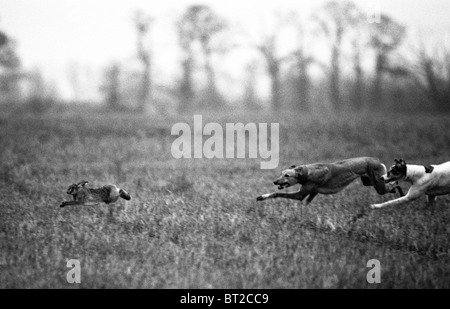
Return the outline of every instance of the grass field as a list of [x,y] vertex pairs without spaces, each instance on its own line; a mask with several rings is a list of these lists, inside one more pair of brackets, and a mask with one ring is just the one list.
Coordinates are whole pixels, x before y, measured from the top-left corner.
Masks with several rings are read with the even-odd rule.
[[[169,135],[171,127],[176,122],[194,120],[190,116],[174,119],[154,119],[133,115],[59,114],[36,117],[21,115],[0,118],[0,288],[310,288],[450,288],[450,199],[446,196],[440,198],[433,209],[425,208],[425,198],[405,206],[374,211],[354,224],[347,222],[370,203],[391,199],[393,195],[379,197],[373,189],[364,187],[357,181],[338,194],[329,196],[320,195],[308,206],[289,200],[255,201],[259,194],[275,191],[272,181],[288,165],[324,161],[328,162],[356,156],[376,156],[388,165],[401,155],[408,163],[435,164],[450,160],[450,120],[448,116],[430,115],[294,115],[266,116],[224,115],[219,120],[203,114],[204,122],[280,122],[280,166],[274,170],[260,170],[260,159],[173,159],[169,150],[175,137]],[[72,182],[88,179],[92,186],[114,183],[131,193],[132,201],[121,200],[112,206],[58,208],[60,202],[67,199],[66,189]],[[81,285],[70,285],[66,280],[68,259],[79,259],[81,266]],[[368,284],[366,262],[377,258],[381,264],[381,284]]]

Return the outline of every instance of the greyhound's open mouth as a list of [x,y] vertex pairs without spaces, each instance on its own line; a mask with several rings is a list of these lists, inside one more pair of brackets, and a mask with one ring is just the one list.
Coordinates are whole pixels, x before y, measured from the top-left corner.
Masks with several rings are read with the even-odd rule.
[[290,186],[291,185],[287,183],[283,183],[285,184],[282,184],[278,186],[278,190],[281,190]]

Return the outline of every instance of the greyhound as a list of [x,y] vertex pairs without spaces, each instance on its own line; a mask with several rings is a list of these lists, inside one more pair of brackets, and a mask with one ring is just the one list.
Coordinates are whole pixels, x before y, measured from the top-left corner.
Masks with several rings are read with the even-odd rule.
[[373,186],[379,195],[398,192],[403,197],[403,192],[398,183],[390,184],[385,183],[382,177],[386,175],[386,166],[377,159],[370,157],[359,157],[345,160],[333,163],[317,163],[298,166],[294,165],[282,172],[280,177],[273,182],[277,185],[279,190],[298,184],[302,185],[299,191],[292,193],[278,193],[280,192],[265,194],[257,197],[257,201],[261,201],[272,198],[285,198],[303,201],[307,196],[306,204],[308,204],[319,194],[334,194],[341,191],[357,178],[361,178],[363,186]]
[[406,203],[415,200],[424,195],[427,195],[428,206],[434,205],[436,198],[436,196],[450,194],[450,161],[439,165],[426,165],[428,166],[408,164],[402,159],[395,159],[395,163],[388,172],[385,181],[387,183],[399,181],[405,181],[412,184],[406,196],[393,200],[378,204],[372,204],[370,208],[380,208],[388,206],[394,206]]
[[95,206],[102,202],[108,204],[116,202],[119,197],[130,201],[131,197],[125,190],[121,189],[114,185],[106,185],[100,188],[86,188],[85,186],[89,181],[82,181],[77,184],[71,184],[66,193],[73,196],[73,201],[65,201],[59,206],[62,207],[72,205]]

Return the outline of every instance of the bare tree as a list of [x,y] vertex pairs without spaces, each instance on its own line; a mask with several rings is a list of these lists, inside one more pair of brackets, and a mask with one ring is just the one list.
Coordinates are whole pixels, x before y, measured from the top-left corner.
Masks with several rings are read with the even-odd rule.
[[104,84],[101,89],[104,93],[105,97],[105,102],[108,108],[113,111],[118,111],[121,107],[121,96],[120,91],[121,87],[120,78],[120,65],[114,62],[111,66],[106,69],[104,76]]
[[332,1],[325,4],[320,12],[314,15],[314,19],[318,24],[322,33],[327,39],[331,45],[330,76],[330,100],[335,110],[341,109],[342,104],[341,100],[340,81],[340,62],[344,38],[348,30],[352,27],[356,25],[360,17],[360,11],[353,2],[342,2]]
[[255,86],[257,75],[258,65],[256,61],[251,61],[246,67],[245,87],[244,94],[244,105],[245,109],[250,110],[256,110],[260,108],[260,107],[257,101],[257,98]]
[[5,102],[15,102],[21,99],[22,90],[19,85],[19,81],[24,77],[20,70],[20,60],[16,52],[16,47],[15,42],[8,37],[4,32],[0,31],[0,103]]
[[193,74],[195,61],[193,48],[192,45],[195,40],[195,34],[193,30],[193,26],[195,23],[194,16],[190,10],[187,10],[177,23],[177,29],[178,39],[182,52],[182,78],[180,88],[180,103],[178,107],[179,112],[185,112],[193,108],[193,101],[195,94],[193,79]]
[[181,87],[182,95],[186,100],[184,106],[180,109],[185,110],[189,108],[192,103],[192,99],[194,92],[192,80],[194,57],[192,46],[195,42],[199,42],[204,58],[204,67],[208,81],[207,89],[210,96],[211,108],[218,108],[220,103],[219,94],[217,88],[215,71],[212,62],[214,53],[224,53],[228,50],[220,40],[220,36],[228,27],[226,21],[212,10],[209,6],[203,5],[191,5],[186,11],[177,24],[179,41],[183,54],[182,66],[183,70],[183,78]]
[[19,67],[20,63],[19,57],[17,55],[15,49],[15,45],[14,43],[4,32],[0,31],[0,66],[5,68],[8,69],[15,69]]
[[393,75],[403,75],[403,68],[397,65],[391,64],[391,54],[402,44],[406,32],[405,27],[394,20],[390,17],[384,14],[380,14],[380,23],[373,23],[371,29],[370,45],[374,50],[376,55],[375,64],[375,78],[373,86],[373,104],[372,108],[380,108],[382,103],[383,96],[382,85],[382,80],[385,73]]
[[310,77],[308,73],[308,68],[313,62],[313,58],[306,56],[302,53],[300,51],[297,58],[298,60],[298,70],[299,74],[298,79],[298,90],[299,94],[298,97],[298,104],[299,110],[305,111],[309,111],[311,109],[310,94],[311,86],[311,82]]
[[257,48],[263,56],[266,62],[267,68],[271,81],[271,102],[272,110],[276,112],[281,110],[281,77],[280,72],[281,64],[287,59],[284,57],[277,57],[276,38],[276,33],[271,33],[273,34],[268,35],[261,44],[257,46]]
[[353,88],[351,100],[353,109],[358,111],[362,109],[364,105],[363,99],[364,91],[364,75],[361,62],[362,54],[361,45],[357,41],[353,41],[353,67],[355,79],[355,83]]
[[450,52],[445,49],[439,50],[441,51],[436,50],[431,54],[427,52],[422,44],[417,56],[417,64],[412,66],[413,76],[414,80],[419,87],[434,105],[436,110],[440,112],[450,112]]
[[281,14],[276,14],[275,19],[275,25],[260,37],[256,43],[251,38],[247,38],[250,42],[251,47],[255,48],[262,56],[265,62],[268,75],[270,79],[271,86],[270,90],[271,96],[271,109],[276,112],[282,110],[282,92],[281,69],[283,64],[292,58],[293,54],[288,52],[286,55],[280,55],[279,48],[279,38],[283,29],[287,26],[292,24],[291,15]]
[[353,109],[354,110],[358,111],[364,108],[364,93],[365,89],[364,80],[364,73],[362,64],[364,51],[368,45],[368,40],[367,35],[369,23],[367,21],[363,13],[358,9],[354,7],[352,19],[351,17],[352,27],[350,33],[352,52],[352,65],[354,77],[354,84],[352,88],[350,101]]
[[297,75],[296,80],[296,94],[298,105],[298,109],[304,111],[310,110],[310,94],[311,82],[310,77],[308,72],[309,68],[315,61],[312,56],[308,55],[305,40],[305,32],[302,24],[301,24],[297,15],[293,15],[292,18],[295,25],[297,31],[298,39],[299,44],[297,49],[292,55],[295,62],[294,67],[295,65]]
[[44,113],[48,111],[54,106],[55,102],[55,89],[52,84],[45,80],[39,67],[35,67],[32,71],[27,74],[27,78],[30,83],[30,96],[26,100],[26,105],[29,111],[37,114]]
[[8,42],[8,38],[7,37],[5,33],[4,35],[4,33],[0,31],[0,47],[1,47],[7,43]]
[[152,96],[152,82],[151,67],[152,63],[151,58],[151,51],[146,47],[144,42],[147,37],[151,27],[153,20],[153,18],[145,15],[142,11],[137,11],[135,15],[133,20],[136,28],[137,34],[137,41],[138,57],[141,63],[143,68],[141,89],[140,90],[138,111],[142,111],[146,110],[147,106],[154,103]]

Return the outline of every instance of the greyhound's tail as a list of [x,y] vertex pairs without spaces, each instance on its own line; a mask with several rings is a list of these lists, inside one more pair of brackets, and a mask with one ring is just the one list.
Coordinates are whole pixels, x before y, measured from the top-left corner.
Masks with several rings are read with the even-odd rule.
[[119,192],[120,197],[126,200],[131,200],[131,196],[126,191],[122,189],[120,189]]

